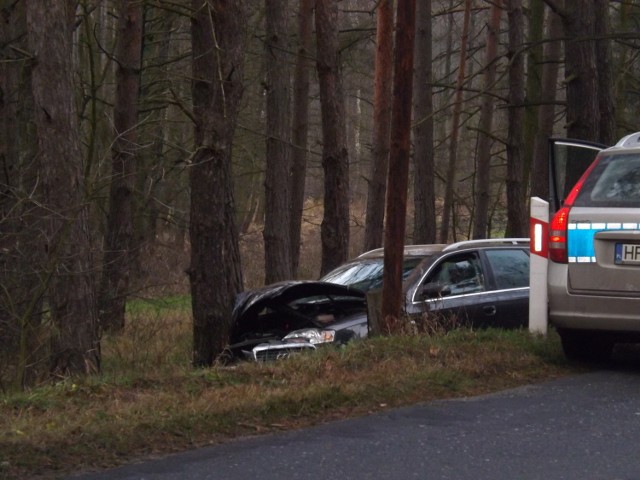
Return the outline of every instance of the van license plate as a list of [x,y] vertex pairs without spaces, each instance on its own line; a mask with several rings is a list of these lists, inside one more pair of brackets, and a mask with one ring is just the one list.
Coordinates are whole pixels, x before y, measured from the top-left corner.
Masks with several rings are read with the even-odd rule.
[[617,243],[615,250],[615,264],[636,264],[640,265],[640,244],[631,244]]

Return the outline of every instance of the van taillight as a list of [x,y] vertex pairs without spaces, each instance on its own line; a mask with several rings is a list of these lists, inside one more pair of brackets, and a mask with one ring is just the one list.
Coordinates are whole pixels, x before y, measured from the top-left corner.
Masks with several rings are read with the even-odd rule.
[[550,224],[549,241],[549,259],[557,263],[568,263],[567,244],[567,224],[570,208],[571,207],[563,207],[555,213]]
[[582,187],[588,176],[598,163],[601,157],[599,155],[591,164],[583,174],[569,193],[562,207],[556,212],[551,221],[549,232],[549,259],[557,263],[568,263],[568,226],[568,219],[570,210]]

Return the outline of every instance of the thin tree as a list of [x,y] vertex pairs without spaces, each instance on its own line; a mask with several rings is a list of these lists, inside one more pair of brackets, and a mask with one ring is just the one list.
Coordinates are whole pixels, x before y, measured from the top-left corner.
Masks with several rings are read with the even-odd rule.
[[406,217],[412,109],[413,75],[415,28],[415,15],[416,9],[415,0],[398,0],[397,6],[394,63],[393,96],[388,185],[386,217],[382,301],[381,315],[384,326],[383,331],[392,332],[396,329],[400,318],[402,306],[402,271]]
[[543,58],[544,62],[542,72],[541,104],[538,110],[538,128],[534,139],[532,174],[531,179],[531,196],[536,196],[546,200],[549,195],[548,141],[549,137],[553,135],[553,129],[555,120],[556,100],[558,85],[558,75],[561,59],[563,26],[560,17],[553,12],[549,12],[546,37],[548,41],[545,45]]
[[338,39],[338,29],[339,13],[337,0],[317,0],[315,14],[317,45],[317,67],[320,90],[322,125],[322,162],[324,173],[324,214],[321,226],[322,257],[321,266],[321,274],[328,272],[345,261],[348,257],[349,235],[349,177],[348,152],[346,142],[345,113]]
[[491,162],[491,154],[494,100],[494,92],[497,63],[497,50],[502,8],[502,0],[495,0],[491,5],[487,27],[484,78],[484,95],[482,101],[480,117],[478,126],[477,161],[475,177],[475,205],[473,231],[472,237],[477,239],[486,238],[489,232],[487,230],[490,198],[491,178],[490,174]]
[[463,90],[467,58],[469,29],[471,6],[471,0],[465,0],[464,5],[462,36],[460,42],[460,49],[458,71],[455,90],[455,95],[453,108],[451,133],[448,152],[449,156],[446,177],[445,193],[441,225],[439,238],[441,243],[446,243],[448,239],[452,213],[456,178],[457,158],[457,153],[461,114],[463,99]]
[[616,136],[615,93],[613,75],[613,66],[611,50],[611,43],[609,27],[609,0],[594,0],[595,20],[594,28],[596,61],[598,68],[598,100],[600,113],[599,134],[599,141],[606,145],[613,145],[616,140]]
[[265,0],[266,22],[265,58],[266,76],[266,129],[265,222],[263,233],[265,256],[265,284],[292,278],[290,222],[291,183],[289,179],[291,171],[290,160],[291,156],[290,139],[291,131],[290,88],[289,61],[287,57],[289,50],[287,18],[289,13],[287,0]]
[[35,107],[35,121],[44,195],[42,213],[46,217],[43,244],[48,256],[48,300],[52,324],[56,327],[51,343],[50,364],[51,374],[57,377],[98,372],[100,368],[100,347],[92,265],[88,212],[88,205],[84,197],[85,191],[73,76],[72,45],[73,23],[75,16],[75,3],[64,0],[27,2],[27,27],[29,48],[34,59],[32,73],[32,89]]
[[116,81],[116,93],[113,124],[116,137],[112,145],[112,162],[108,211],[104,242],[103,270],[98,299],[100,324],[103,329],[113,331],[123,330],[125,323],[125,306],[129,288],[132,259],[134,191],[137,159],[136,128],[138,116],[138,99],[140,88],[140,69],[142,46],[143,4],[137,0],[121,0],[118,4],[118,14],[119,18],[116,57],[117,66]]
[[528,233],[528,216],[523,191],[524,148],[524,96],[525,86],[524,79],[523,32],[524,19],[522,5],[522,0],[509,0],[508,5],[509,33],[508,57],[510,61],[509,70],[509,96],[507,154],[507,179],[506,183],[507,203],[507,225],[505,235],[509,237],[525,237]]
[[[544,64],[543,62],[545,41],[543,43],[544,33],[545,5],[543,0],[530,0],[528,6],[527,54],[526,67],[526,88],[524,128],[524,152],[534,152],[535,137],[538,129],[539,110],[542,104],[542,80]],[[534,159],[533,155],[525,155],[524,164],[523,181],[525,186],[524,193],[525,197],[527,193],[526,185],[533,184],[531,177]]]
[[598,69],[594,39],[595,3],[591,0],[573,0],[565,5],[557,0],[544,0],[562,19],[566,38],[564,43],[566,99],[566,129],[568,137],[573,138],[594,141],[600,141],[600,109],[598,85]]
[[373,126],[371,156],[371,169],[369,181],[367,188],[367,202],[365,223],[364,246],[365,251],[380,247],[383,243],[385,202],[388,162],[389,155],[392,87],[393,75],[393,0],[381,0],[378,4],[376,11],[376,48],[374,73]]
[[432,35],[432,0],[417,1],[416,8],[414,95],[414,127],[413,131],[414,145],[414,222],[413,243],[435,243],[437,234],[436,223],[434,133]]
[[301,231],[302,216],[304,205],[308,142],[309,120],[309,81],[311,64],[310,59],[310,52],[312,45],[313,35],[312,31],[314,0],[300,0],[298,15],[298,46],[295,65],[293,99],[293,139],[291,177],[291,215],[290,222],[291,256],[293,277],[297,277],[300,257]]
[[191,265],[188,272],[191,288],[193,319],[193,362],[195,366],[210,366],[228,343],[232,310],[235,297],[242,288],[242,279],[231,174],[232,142],[242,90],[245,43],[246,15],[244,4],[241,0],[193,0],[192,32],[193,74],[192,90],[196,148],[190,168],[191,201],[190,214]]

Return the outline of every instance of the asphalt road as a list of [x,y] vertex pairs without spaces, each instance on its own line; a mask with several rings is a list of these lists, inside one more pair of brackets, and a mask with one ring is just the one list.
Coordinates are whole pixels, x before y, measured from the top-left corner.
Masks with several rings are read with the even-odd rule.
[[557,480],[640,480],[640,367],[599,371],[479,397],[435,402],[293,432],[240,440],[224,445],[205,448],[95,474],[72,477],[76,480],[175,480],[247,480],[358,479],[385,480],[390,479],[521,480],[534,479]]

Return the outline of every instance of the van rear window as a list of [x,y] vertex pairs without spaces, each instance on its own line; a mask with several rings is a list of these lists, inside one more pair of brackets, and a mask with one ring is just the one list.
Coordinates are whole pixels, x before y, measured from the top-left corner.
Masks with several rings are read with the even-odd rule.
[[640,207],[640,155],[634,154],[623,154],[603,157],[586,180],[574,204],[575,206],[614,207],[622,208],[629,207]]

